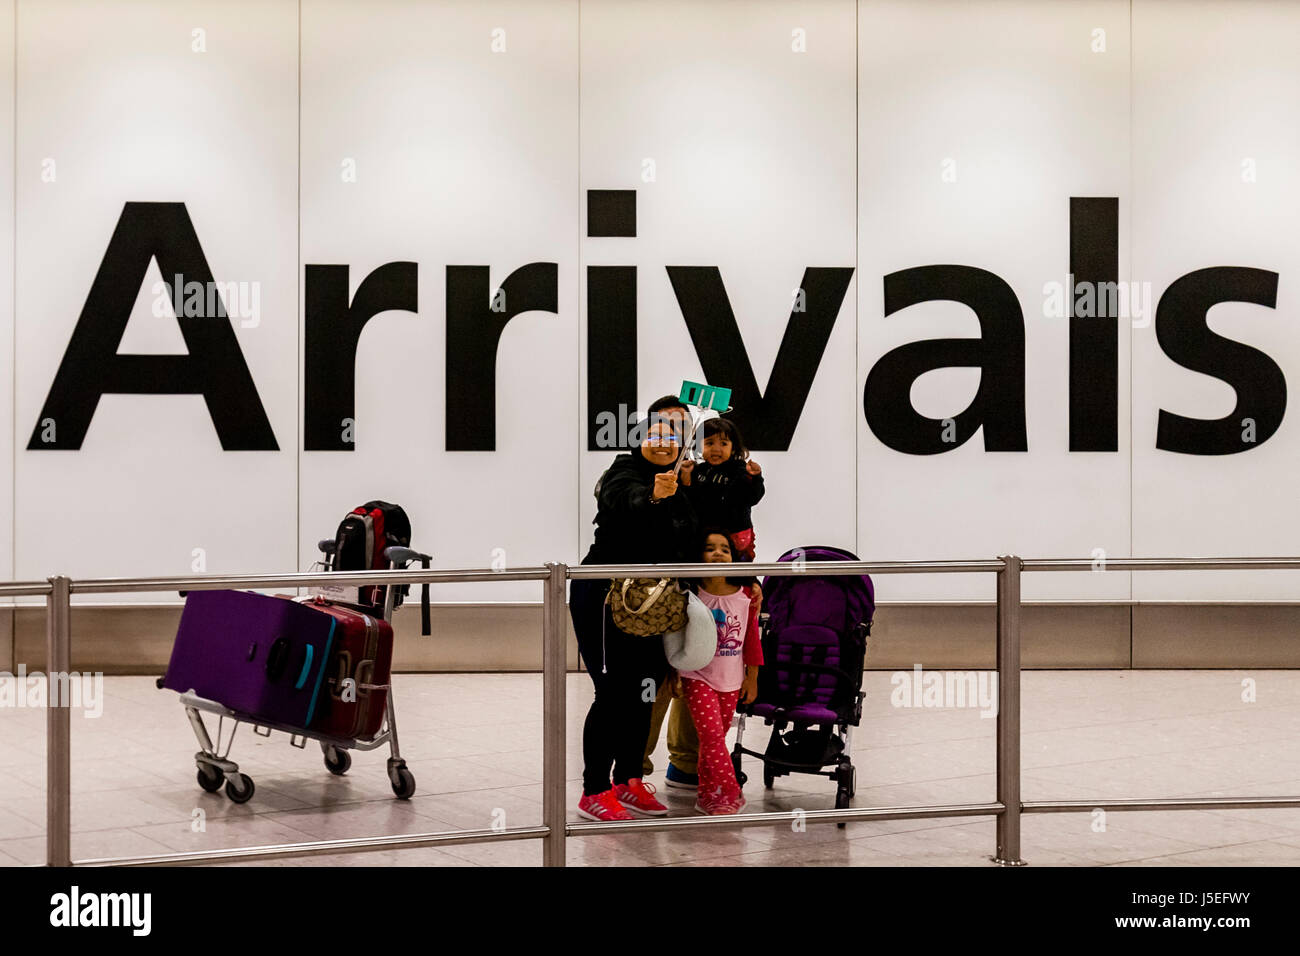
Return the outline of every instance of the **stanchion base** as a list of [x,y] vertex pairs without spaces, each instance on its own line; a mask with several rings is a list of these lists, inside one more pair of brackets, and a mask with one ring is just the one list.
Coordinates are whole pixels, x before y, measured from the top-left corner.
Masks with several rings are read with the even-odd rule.
[[995,856],[989,858],[991,861],[1000,866],[1007,867],[1022,867],[1027,865],[1027,861],[1019,859],[1013,860],[1002,859]]

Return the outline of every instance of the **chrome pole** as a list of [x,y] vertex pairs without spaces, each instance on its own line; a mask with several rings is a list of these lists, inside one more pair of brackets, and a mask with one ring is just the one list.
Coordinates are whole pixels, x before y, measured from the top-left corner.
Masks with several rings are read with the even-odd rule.
[[68,676],[70,669],[70,582],[67,576],[49,577],[51,590],[47,598],[47,664],[46,669],[47,689],[47,866],[67,867],[71,865],[70,839],[71,811],[70,781],[71,717],[69,702],[58,690],[69,687]]
[[[995,560],[979,561],[954,560],[950,561],[907,561],[885,562],[843,561],[809,561],[797,565],[792,562],[754,562],[746,567],[747,576],[840,575],[906,573],[986,573],[1000,571],[1003,563]],[[666,577],[701,578],[710,576],[715,571],[709,563],[664,563],[643,565],[580,565],[569,568],[569,579],[607,579],[625,577]]]
[[317,842],[229,848],[209,851],[171,853],[147,857],[121,857],[77,860],[77,867],[143,867],[199,865],[234,860],[264,860],[310,858],[316,856],[349,853],[365,853],[428,847],[433,847],[544,838],[545,827],[537,826],[502,830],[480,829],[411,834],[389,837],[327,840]]
[[72,582],[72,593],[121,593],[184,590],[220,590],[238,588],[253,588],[305,587],[318,585],[413,584],[459,582],[546,580],[548,573],[545,567],[495,569],[387,569],[356,571],[291,572],[283,574],[216,574],[139,578],[82,579]]
[[1001,866],[1022,866],[1026,863],[1021,858],[1020,694],[1020,580],[1022,561],[1018,556],[1002,557],[1005,566],[997,574],[997,665],[999,705],[997,719],[997,801],[1004,806],[996,821],[996,853],[992,859]]
[[543,823],[547,828],[547,834],[543,839],[543,863],[549,867],[566,866],[566,642],[567,630],[565,626],[567,566],[562,563],[548,563],[549,576],[544,585],[543,616]]
[[642,832],[705,829],[733,829],[755,827],[788,827],[797,822],[803,824],[819,824],[914,819],[938,819],[979,816],[996,816],[1004,809],[1000,803],[984,803],[920,807],[849,808],[841,810],[792,810],[749,813],[726,816],[691,816],[647,818],[622,821],[572,823],[568,825],[569,837],[597,836],[624,832]]
[[1026,802],[1022,804],[1022,813],[1065,812],[1090,812],[1096,809],[1134,811],[1159,810],[1202,810],[1284,808],[1300,808],[1300,796],[1285,797],[1152,798],[1146,799],[1109,798],[1087,801],[1044,801]]

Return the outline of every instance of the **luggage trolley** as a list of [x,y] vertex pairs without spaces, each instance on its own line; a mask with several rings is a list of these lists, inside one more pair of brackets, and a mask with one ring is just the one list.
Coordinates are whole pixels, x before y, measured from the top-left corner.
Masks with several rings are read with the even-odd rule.
[[[195,754],[198,785],[207,792],[214,793],[224,787],[229,800],[239,804],[249,801],[255,793],[254,782],[229,756],[238,727],[247,723],[258,736],[269,737],[273,730],[289,734],[291,745],[303,750],[309,740],[316,740],[321,748],[326,769],[332,774],[341,776],[347,773],[351,765],[350,750],[369,751],[388,745],[387,773],[393,792],[398,799],[408,799],[416,792],[416,781],[400,752],[391,679],[389,683],[373,688],[388,690],[385,715],[379,731],[369,739],[334,737],[298,727],[272,722],[233,710],[219,703],[190,692],[181,693],[180,698],[201,749]],[[391,569],[403,569],[416,560],[429,560],[427,556],[405,547],[391,545],[382,552]],[[382,619],[390,623],[400,585],[387,585]],[[320,541],[318,546],[325,556],[322,566],[330,570],[336,543],[331,539]],[[218,717],[217,738],[215,746],[202,717],[205,712]],[[226,720],[233,724],[222,748]],[[163,678],[156,682],[161,689]]]

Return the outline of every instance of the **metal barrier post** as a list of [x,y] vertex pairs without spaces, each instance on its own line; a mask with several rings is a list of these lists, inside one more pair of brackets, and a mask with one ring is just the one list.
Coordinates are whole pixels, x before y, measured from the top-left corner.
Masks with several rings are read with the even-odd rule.
[[549,830],[543,841],[543,866],[562,867],[566,865],[566,658],[567,630],[565,626],[567,566],[562,563],[546,563],[551,576],[544,582],[543,621],[543,823]]
[[[349,839],[78,861],[78,866],[192,865],[226,860],[307,858],[331,854],[542,838],[545,865],[564,866],[566,838],[623,832],[771,826],[789,818],[779,813],[756,813],[730,817],[689,817],[594,824],[566,822],[566,668],[567,662],[566,583],[570,578],[592,580],[617,576],[700,576],[712,572],[709,564],[605,565],[570,566],[549,562],[544,568],[404,570],[234,575],[209,575],[71,580],[60,575],[43,582],[1,582],[0,596],[46,596],[48,670],[52,677],[47,720],[47,866],[70,866],[70,708],[63,694],[71,664],[71,593],[128,593],[166,590],[289,587],[320,584],[372,584],[528,580],[544,582],[543,621],[543,825],[497,830],[457,830],[364,839]],[[1022,572],[1064,572],[1088,569],[1090,559],[1030,560],[1006,556],[982,561],[819,562],[797,569],[788,563],[755,563],[750,572],[783,576],[809,571],[831,574],[954,573],[996,573],[998,650],[997,801],[988,803],[808,811],[808,823],[997,816],[996,864],[1021,867],[1020,814],[1039,812],[1084,812],[1099,805],[1097,801],[1022,801],[1020,770],[1020,609]],[[1112,570],[1300,570],[1300,557],[1262,558],[1176,558],[1116,559],[1107,563]],[[1128,811],[1300,807],[1300,797],[1229,797],[1209,799],[1116,799],[1099,801],[1104,807]]]
[[996,773],[997,781],[997,799],[1004,807],[996,821],[996,852],[992,860],[1002,866],[1022,866],[1026,863],[1021,859],[1020,676],[1020,616],[1022,559],[1017,556],[1004,556],[1004,569],[997,572],[997,657],[998,695]]
[[48,578],[52,590],[47,598],[47,794],[47,866],[71,866],[70,837],[71,799],[70,792],[71,710],[66,695],[60,693],[60,688],[67,689],[70,666],[70,579],[63,575]]

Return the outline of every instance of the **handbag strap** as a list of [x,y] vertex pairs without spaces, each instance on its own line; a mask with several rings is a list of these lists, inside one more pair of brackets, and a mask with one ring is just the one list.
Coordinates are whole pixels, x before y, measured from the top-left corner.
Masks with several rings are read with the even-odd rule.
[[639,615],[647,611],[670,584],[671,579],[667,578],[660,579],[657,585],[649,592],[639,608],[635,609],[631,608],[627,601],[627,593],[635,579],[626,578],[620,592],[624,608],[629,614]]

